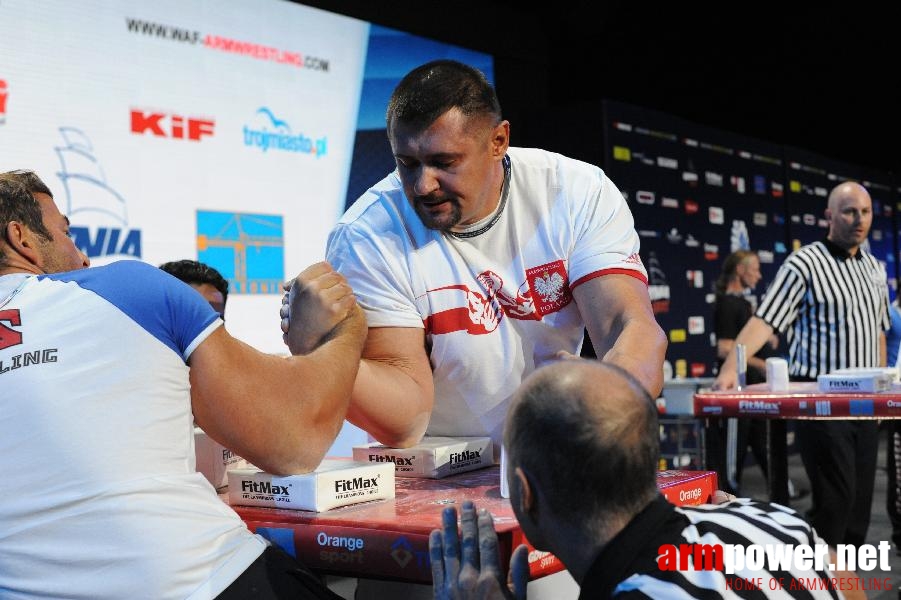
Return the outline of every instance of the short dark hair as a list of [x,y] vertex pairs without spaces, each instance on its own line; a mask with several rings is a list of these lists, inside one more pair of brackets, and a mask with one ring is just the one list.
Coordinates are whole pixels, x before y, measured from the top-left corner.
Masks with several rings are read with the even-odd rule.
[[228,290],[228,282],[217,270],[199,261],[184,259],[185,260],[172,261],[161,264],[159,268],[186,283],[191,284],[209,284],[216,288],[223,296],[223,302],[227,302]]
[[[591,367],[613,371],[624,379],[614,379],[618,384],[625,380],[625,384],[594,386],[584,377],[580,380],[565,376],[574,365],[564,361],[539,369],[522,387],[508,417],[505,444],[512,467],[519,466],[541,483],[542,489],[554,491],[546,496],[550,510],[557,515],[583,515],[596,519],[605,515],[635,515],[657,494],[656,475],[659,457],[659,432],[656,405],[639,382],[629,373],[614,365],[595,361],[578,361]],[[604,402],[616,396],[616,401]]]
[[[8,171],[0,174],[0,234],[5,235],[7,225],[14,220],[26,226],[44,240],[49,242],[53,236],[43,223],[43,215],[39,204],[33,195],[37,193],[46,194],[52,198],[52,193],[46,185],[33,171],[23,170]],[[0,250],[0,265],[5,263],[4,253]]]
[[396,121],[423,130],[449,110],[456,107],[467,117],[482,115],[493,118],[495,124],[502,120],[501,107],[495,91],[482,72],[475,68],[457,61],[443,59],[429,62],[414,69],[405,76],[396,87],[390,99],[386,114],[387,130],[391,132]]

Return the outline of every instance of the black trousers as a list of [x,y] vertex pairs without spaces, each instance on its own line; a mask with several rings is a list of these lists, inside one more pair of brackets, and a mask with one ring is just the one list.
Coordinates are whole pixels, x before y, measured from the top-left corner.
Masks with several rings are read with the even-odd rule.
[[808,516],[810,522],[822,538],[832,546],[842,543],[859,545],[864,543],[869,524],[878,450],[878,426],[876,420],[798,420],[795,426],[802,460],[811,484],[812,508]]
[[737,420],[737,436],[735,480],[731,482],[727,476],[727,419],[708,419],[705,431],[705,441],[706,467],[717,472],[719,489],[741,496],[741,483],[743,468],[747,454],[747,448],[751,448],[754,457],[766,477],[767,472],[766,423],[764,419],[754,419],[742,418]]
[[217,600],[272,600],[295,599],[328,600],[343,600],[333,592],[311,571],[277,546],[273,545],[267,548],[230,586],[217,596]]

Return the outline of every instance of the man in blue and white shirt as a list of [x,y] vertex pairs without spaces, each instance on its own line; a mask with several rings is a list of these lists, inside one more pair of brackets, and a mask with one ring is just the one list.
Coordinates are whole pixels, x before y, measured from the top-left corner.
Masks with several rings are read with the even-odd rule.
[[6,599],[58,598],[89,599],[335,598],[310,571],[251,532],[195,468],[193,428],[196,421],[210,436],[262,469],[278,474],[308,473],[318,465],[342,426],[365,335],[365,322],[344,279],[323,262],[306,269],[292,284],[290,298],[304,297],[304,311],[286,324],[286,340],[318,330],[320,343],[309,355],[286,358],[264,354],[230,336],[209,304],[191,288],[156,267],[135,260],[88,269],[89,262],[68,236],[68,219],[59,212],[47,187],[31,172],[0,173],[0,444],[6,491],[0,501],[0,597]]

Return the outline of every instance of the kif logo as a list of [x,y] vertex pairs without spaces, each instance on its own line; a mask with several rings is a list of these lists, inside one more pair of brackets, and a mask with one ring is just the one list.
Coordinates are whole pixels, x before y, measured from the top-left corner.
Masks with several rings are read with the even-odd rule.
[[203,136],[210,136],[214,134],[215,120],[204,118],[186,117],[172,113],[157,111],[146,111],[139,109],[131,109],[130,114],[130,128],[132,133],[143,134],[150,133],[158,137],[167,137],[177,139],[185,139],[193,141],[200,141]]
[[0,126],[6,122],[7,105],[8,95],[9,95],[7,82],[3,79],[0,79]]

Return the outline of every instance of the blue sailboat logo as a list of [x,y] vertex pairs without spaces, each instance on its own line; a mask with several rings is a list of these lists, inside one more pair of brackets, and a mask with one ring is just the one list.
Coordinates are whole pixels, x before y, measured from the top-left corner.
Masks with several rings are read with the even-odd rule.
[[121,195],[109,185],[100,162],[94,154],[93,144],[82,130],[72,127],[59,127],[64,144],[54,147],[60,163],[60,170],[57,174],[61,181],[66,195],[66,213],[72,223],[70,229],[77,247],[88,255],[92,262],[106,262],[119,258],[141,258],[141,230],[128,228],[127,203]]

